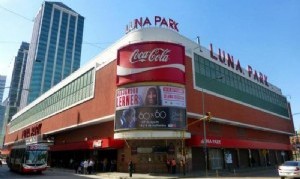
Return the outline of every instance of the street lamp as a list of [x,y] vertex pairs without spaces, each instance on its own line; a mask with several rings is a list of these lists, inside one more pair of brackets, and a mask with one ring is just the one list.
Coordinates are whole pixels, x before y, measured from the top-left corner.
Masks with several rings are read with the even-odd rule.
[[[203,120],[203,132],[204,142],[204,146],[205,162],[205,172],[207,177],[208,169],[207,163],[208,164],[207,158],[208,160],[207,152],[207,148],[206,133],[206,120]],[[205,115],[205,110],[204,101],[205,103],[204,96],[204,89],[203,86],[201,91],[202,93],[202,106],[203,118]],[[213,78],[210,82],[214,80],[224,79],[223,78],[223,76],[218,76],[220,77]]]
[[[299,154],[298,148],[299,144],[299,135],[296,129],[295,130],[295,137],[294,135],[293,139],[294,137],[292,145],[293,144],[295,146],[294,148],[295,152],[294,150],[296,160],[298,160]],[[298,113],[293,113],[292,116],[297,115],[299,115],[300,113],[300,112],[296,112]]]

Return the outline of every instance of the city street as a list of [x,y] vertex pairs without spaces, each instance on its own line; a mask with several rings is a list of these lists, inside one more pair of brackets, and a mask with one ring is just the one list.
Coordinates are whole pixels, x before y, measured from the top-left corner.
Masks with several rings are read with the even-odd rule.
[[[113,178],[118,179],[123,178],[129,178],[128,173],[119,173],[115,172],[113,173],[102,173],[90,175],[82,175],[74,174],[72,170],[54,169],[50,169],[46,171],[41,174],[21,174],[9,171],[7,165],[3,165],[0,169],[0,178],[18,179],[33,178],[53,179],[54,178],[64,179],[97,178],[104,179],[109,178],[109,179]],[[171,175],[165,176],[167,175],[149,174],[136,174],[134,173],[132,178],[223,178],[223,179],[230,178],[250,178],[263,179],[267,178],[270,179],[279,179],[278,174],[276,169],[272,167],[273,168],[264,168],[256,169],[252,170],[238,171],[234,174],[235,173],[226,173],[222,172],[218,173],[210,172],[208,177],[205,177],[201,175],[193,174],[188,174],[184,177],[181,175]]]
[[[14,179],[29,179],[33,178],[37,179],[41,178],[46,179],[78,179],[82,178],[83,179],[88,177],[83,176],[76,175],[73,173],[64,171],[56,170],[51,170],[51,169],[42,173],[43,174],[20,174],[15,172],[11,172],[7,166],[8,165],[2,165],[4,166],[0,167],[0,178]],[[90,178],[100,178],[95,176],[93,177],[89,177]]]

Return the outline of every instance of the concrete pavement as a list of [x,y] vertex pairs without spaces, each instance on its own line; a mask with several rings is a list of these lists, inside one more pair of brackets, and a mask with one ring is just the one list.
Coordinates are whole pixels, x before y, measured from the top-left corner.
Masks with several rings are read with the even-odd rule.
[[[157,173],[147,173],[143,174],[139,173],[133,173],[132,177],[129,177],[129,173],[118,172],[114,172],[94,173],[90,175],[75,174],[78,175],[84,176],[88,178],[119,179],[127,179],[134,178],[132,179],[155,178],[171,179],[182,178],[230,178],[249,177],[259,175],[260,172],[271,172],[275,173],[277,168],[278,167],[272,166],[268,166],[270,167],[260,167],[252,168],[240,169],[234,170],[230,172],[226,170],[211,170],[209,171],[207,177],[204,171],[195,172],[191,172],[184,175],[179,173],[175,174]],[[66,172],[70,172],[74,173],[74,170],[55,168],[49,168],[50,172],[52,170],[58,170]]]

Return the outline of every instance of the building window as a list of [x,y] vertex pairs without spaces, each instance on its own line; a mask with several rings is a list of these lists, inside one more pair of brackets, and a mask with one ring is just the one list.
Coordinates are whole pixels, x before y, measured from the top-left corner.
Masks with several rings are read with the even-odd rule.
[[79,77],[49,96],[42,101],[19,116],[11,121],[10,131],[14,131],[25,126],[55,114],[66,109],[75,104],[79,102],[89,98],[93,96],[94,84],[94,69],[91,69],[84,74]]
[[[287,101],[283,96],[276,93],[268,89],[257,83],[247,79],[243,76],[234,72],[196,54],[194,54],[194,69],[196,81],[196,86],[203,88],[234,99],[275,113],[288,117]],[[217,80],[215,79],[223,75],[222,79]]]

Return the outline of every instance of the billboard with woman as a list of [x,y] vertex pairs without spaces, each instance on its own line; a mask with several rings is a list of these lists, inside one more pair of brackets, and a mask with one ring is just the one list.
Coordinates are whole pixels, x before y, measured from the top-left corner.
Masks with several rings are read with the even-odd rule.
[[151,129],[156,128],[175,129],[181,129],[185,127],[186,121],[186,108],[185,93],[185,89],[181,87],[167,86],[160,86],[157,85],[153,86],[143,86],[124,88],[118,89],[116,95],[116,111],[115,130],[138,129]]

